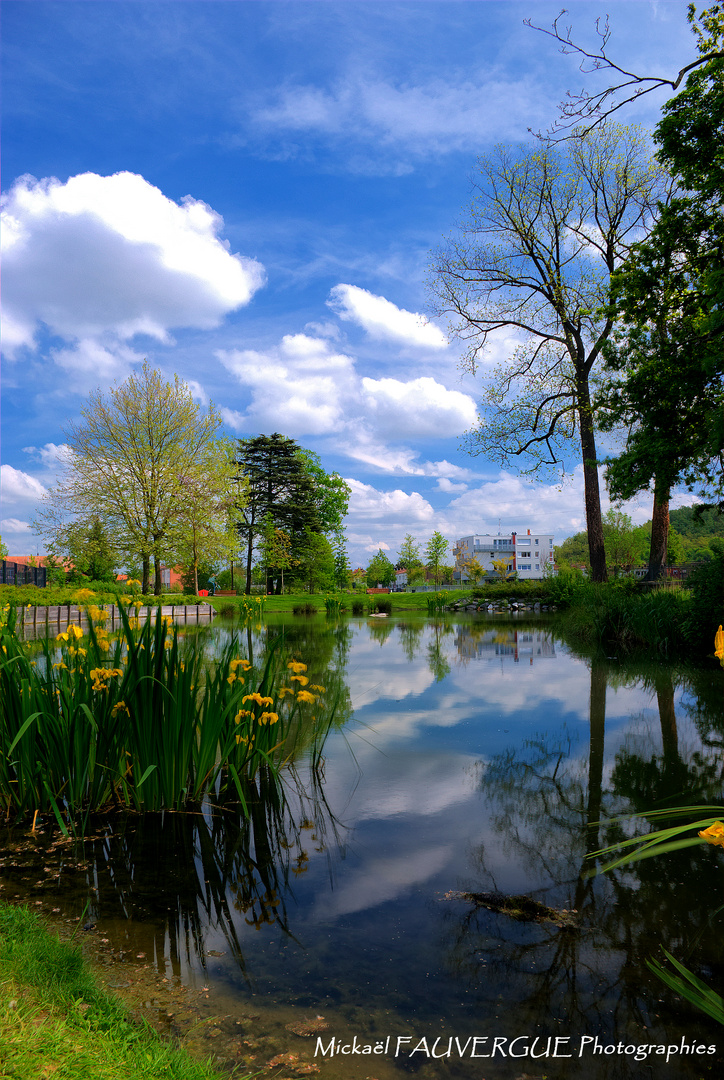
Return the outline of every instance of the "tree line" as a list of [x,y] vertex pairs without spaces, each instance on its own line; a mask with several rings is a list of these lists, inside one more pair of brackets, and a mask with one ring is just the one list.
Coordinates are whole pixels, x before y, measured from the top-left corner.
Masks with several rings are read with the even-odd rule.
[[32,527],[45,538],[52,561],[95,579],[113,578],[119,565],[140,578],[143,592],[163,592],[162,569],[183,567],[187,587],[198,593],[200,572],[228,566],[241,562],[246,592],[251,591],[254,568],[261,574],[266,591],[282,591],[286,579],[313,590],[320,585],[330,588],[350,575],[343,528],[351,489],[337,473],[326,473],[317,455],[278,433],[232,440],[220,436],[222,418],[212,403],[204,410],[195,402],[187,385],[177,376],[170,382],[145,362],[140,370],[107,392],[92,392],[76,420],[64,431],[66,450],[61,477],[45,496]]
[[[467,345],[463,368],[477,374],[504,333],[516,343],[507,360],[487,371],[477,423],[466,435],[466,448],[535,475],[562,473],[576,444],[584,478],[588,557],[594,581],[606,580],[606,550],[598,470],[603,463],[610,495],[622,501],[645,489],[654,491],[648,576],[658,577],[667,556],[670,490],[681,483],[720,505],[724,470],[724,351],[724,233],[721,200],[724,172],[721,155],[713,151],[724,139],[724,11],[719,3],[697,16],[692,6],[689,16],[699,56],[671,85],[677,87],[688,70],[683,89],[666,103],[653,137],[657,152],[652,156],[642,131],[612,123],[609,95],[593,94],[565,107],[572,125],[564,137],[543,136],[534,150],[504,147],[477,162],[471,203],[460,225],[433,254],[429,280],[435,314],[447,316],[452,332]],[[595,440],[599,432],[616,432],[624,444],[618,456],[601,457]],[[554,26],[553,35],[571,50],[581,51]]]
[[[670,511],[670,524],[665,562],[669,566],[692,565],[709,562],[716,556],[724,540],[724,520],[716,508],[707,508],[703,503],[692,507],[684,507]],[[608,568],[614,572],[625,571],[645,564],[650,552],[653,524],[651,520],[640,526],[634,526],[629,515],[612,508],[603,516],[604,539]],[[581,531],[565,540],[555,548],[556,568],[583,567],[590,569],[587,532]]]
[[397,570],[407,570],[407,582],[414,585],[424,583],[429,577],[437,587],[444,581],[451,581],[454,567],[446,563],[448,552],[448,541],[439,531],[435,531],[426,543],[423,550],[411,533],[406,534],[398,553],[397,561],[393,563],[381,547],[370,561],[366,569],[360,569],[354,572],[353,578],[357,584],[366,583],[367,587],[374,588],[378,586],[387,587],[395,583]]

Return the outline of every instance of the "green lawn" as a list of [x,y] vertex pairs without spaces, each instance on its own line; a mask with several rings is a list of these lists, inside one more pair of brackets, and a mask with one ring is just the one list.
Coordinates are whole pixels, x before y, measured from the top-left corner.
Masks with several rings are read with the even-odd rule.
[[130,1020],[121,1002],[101,988],[85,964],[78,949],[46,929],[39,917],[25,908],[0,903],[0,1076],[19,1080],[89,1080],[219,1080],[220,1075],[208,1065],[192,1059],[184,1050],[163,1039],[150,1026]]
[[[370,595],[362,592],[354,594],[342,594],[344,606],[347,614],[351,614],[352,604],[358,602],[364,603],[365,610],[369,610],[377,600],[391,603],[393,613],[409,611],[427,614],[427,601],[433,594],[429,592],[377,594]],[[265,612],[292,612],[295,607],[310,604],[320,613],[325,613],[325,595],[304,593],[279,596],[270,596],[265,598],[264,607]],[[229,596],[209,597],[209,602],[219,611],[226,607],[239,605],[245,598]],[[469,595],[469,590],[445,590],[445,597],[450,602],[461,597]]]

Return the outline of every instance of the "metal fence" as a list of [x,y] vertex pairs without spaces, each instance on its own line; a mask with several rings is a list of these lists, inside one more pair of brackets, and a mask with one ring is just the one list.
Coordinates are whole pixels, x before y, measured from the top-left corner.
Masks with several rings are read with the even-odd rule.
[[47,572],[45,566],[35,566],[2,559],[0,561],[1,569],[0,584],[11,585],[33,585],[44,588],[47,584]]

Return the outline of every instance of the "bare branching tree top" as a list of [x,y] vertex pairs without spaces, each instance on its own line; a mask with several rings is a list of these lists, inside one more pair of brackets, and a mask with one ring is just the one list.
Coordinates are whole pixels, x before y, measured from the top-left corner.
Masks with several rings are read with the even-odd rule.
[[697,43],[698,56],[675,73],[664,75],[643,75],[621,66],[607,53],[611,31],[608,16],[596,20],[597,49],[586,49],[572,38],[572,25],[565,23],[566,9],[562,10],[549,28],[536,25],[531,19],[523,20],[527,26],[552,38],[559,43],[561,53],[580,57],[579,69],[584,75],[604,70],[613,73],[613,83],[601,90],[593,92],[583,89],[576,93],[569,91],[559,107],[561,115],[546,133],[544,137],[565,138],[572,134],[572,129],[577,128],[576,134],[586,134],[624,107],[646,94],[667,87],[673,92],[677,90],[688,73],[712,60],[724,58],[724,51],[720,46],[724,4],[716,3],[698,15],[693,4],[688,7],[688,19]]
[[[604,581],[606,573],[591,392],[603,347],[614,325],[608,309],[610,281],[636,242],[648,233],[667,184],[666,174],[649,156],[648,142],[638,130],[608,124],[561,147],[547,143],[532,151],[500,147],[491,155],[478,159],[471,203],[465,217],[432,256],[429,281],[436,315],[447,316],[453,335],[466,344],[463,369],[484,374],[479,421],[465,436],[465,449],[508,465],[525,460],[530,471],[563,468],[576,434],[580,443],[593,578]],[[492,367],[490,361],[500,347],[511,349],[505,362]]]

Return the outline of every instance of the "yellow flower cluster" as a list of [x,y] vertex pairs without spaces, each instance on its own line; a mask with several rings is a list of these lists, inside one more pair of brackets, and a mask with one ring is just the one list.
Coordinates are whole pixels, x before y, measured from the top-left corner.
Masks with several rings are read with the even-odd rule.
[[93,681],[91,689],[94,691],[107,691],[109,688],[109,683],[112,678],[124,675],[122,669],[95,668],[90,671],[90,676]]
[[307,665],[299,661],[290,661],[287,665],[288,669],[292,671],[297,675],[307,670]]
[[697,835],[711,844],[724,847],[724,823],[717,821],[706,829],[699,832]]
[[296,674],[291,676],[290,681],[294,681],[298,682],[301,686],[305,686],[309,683],[309,679],[305,676]]
[[95,596],[95,592],[93,590],[82,588],[77,591],[74,596],[75,600],[79,603],[84,603],[88,600]]
[[72,624],[68,626],[67,631],[61,633],[56,636],[56,640],[66,642],[79,639],[83,637],[83,631],[79,626]]
[[719,660],[721,666],[724,667],[724,630],[721,624],[720,624],[715,636],[715,655]]
[[273,703],[273,698],[266,696],[263,697],[258,691],[253,693],[242,698],[242,704],[245,704],[250,701],[255,701],[259,706],[272,705]]
[[313,694],[305,690],[300,690],[297,695],[297,701],[304,703],[315,703],[316,699]]

